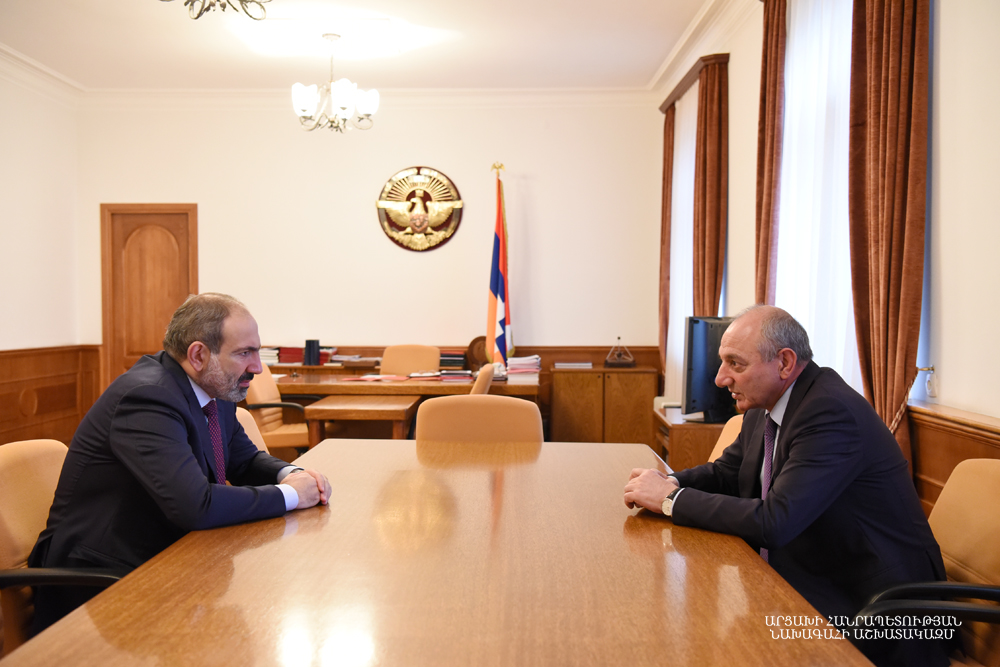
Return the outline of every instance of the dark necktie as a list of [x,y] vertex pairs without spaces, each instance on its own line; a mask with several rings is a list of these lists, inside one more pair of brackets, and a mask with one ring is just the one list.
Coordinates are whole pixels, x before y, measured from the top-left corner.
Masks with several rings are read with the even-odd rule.
[[[764,436],[764,457],[762,473],[762,490],[761,494],[762,500],[766,498],[771,483],[772,475],[773,456],[775,445],[775,437],[778,426],[774,420],[767,414]],[[764,561],[768,561],[768,550],[765,548],[761,548],[760,553]]]
[[222,484],[226,484],[225,466],[221,430],[218,419],[217,402],[213,399],[202,408],[207,418],[209,431],[214,454],[216,477],[216,483]]

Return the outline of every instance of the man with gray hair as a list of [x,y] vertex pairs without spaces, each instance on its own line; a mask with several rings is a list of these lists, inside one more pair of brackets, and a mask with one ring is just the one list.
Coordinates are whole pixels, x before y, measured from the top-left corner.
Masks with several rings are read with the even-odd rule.
[[[331,490],[326,476],[291,465],[256,449],[236,419],[235,403],[245,398],[252,377],[261,371],[257,324],[244,305],[231,296],[209,293],[190,297],[173,315],[164,339],[164,351],[144,357],[111,384],[85,416],[75,434],[64,463],[45,530],[41,534],[28,560],[30,567],[99,567],[131,571],[190,531],[280,516],[287,511],[328,503]],[[83,587],[40,587],[35,595],[36,633],[97,593],[99,589]]]
[[[871,596],[895,584],[945,579],[942,557],[921,507],[905,461],[892,434],[868,402],[843,381],[835,371],[815,365],[805,329],[786,312],[771,306],[754,306],[741,313],[724,333],[719,352],[722,362],[715,384],[730,391],[744,417],[740,434],[716,461],[670,474],[648,469],[634,469],[623,493],[626,505],[663,513],[676,523],[740,536],[819,611],[829,618],[852,619]],[[933,641],[860,643],[859,647],[878,665],[948,665],[944,647]]]

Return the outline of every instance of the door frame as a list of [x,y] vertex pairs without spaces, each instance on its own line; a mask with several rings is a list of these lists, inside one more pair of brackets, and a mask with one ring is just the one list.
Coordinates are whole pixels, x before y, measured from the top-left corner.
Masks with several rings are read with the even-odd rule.
[[188,221],[188,275],[189,283],[197,293],[198,277],[197,204],[100,204],[101,215],[101,262],[102,284],[102,342],[100,358],[101,392],[111,383],[111,352],[114,336],[113,326],[114,320],[113,278],[112,217],[118,214],[186,214]]

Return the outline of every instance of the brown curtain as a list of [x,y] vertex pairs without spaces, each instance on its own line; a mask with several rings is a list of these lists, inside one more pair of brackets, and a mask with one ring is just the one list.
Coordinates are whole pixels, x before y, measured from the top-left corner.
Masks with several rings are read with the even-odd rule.
[[718,314],[725,263],[728,185],[728,62],[715,62],[704,66],[699,75],[699,82],[694,187],[694,316],[714,316]]
[[665,111],[664,130],[662,203],[661,204],[661,226],[659,300],[659,349],[661,374],[666,372],[666,343],[669,319],[670,281],[671,215],[675,104],[671,104]]
[[860,361],[866,397],[894,433],[907,460],[911,460],[908,422],[904,418],[909,390],[916,376],[916,362],[922,293],[926,196],[928,113],[929,0],[854,0],[850,117],[849,207],[853,294]]
[[774,304],[777,260],[778,216],[783,129],[786,26],[786,0],[764,0],[763,38],[758,133],[756,199],[756,241],[755,245],[756,271],[755,299],[757,303]]

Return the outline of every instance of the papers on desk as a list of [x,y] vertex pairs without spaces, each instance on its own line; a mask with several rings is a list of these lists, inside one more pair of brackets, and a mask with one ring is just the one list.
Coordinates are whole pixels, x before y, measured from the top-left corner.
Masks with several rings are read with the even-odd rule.
[[409,375],[410,378],[419,379],[435,379],[440,377],[441,373],[439,372],[414,372]]
[[508,373],[527,372],[539,372],[541,369],[541,360],[539,355],[532,355],[523,357],[509,357],[507,365]]
[[554,363],[554,368],[559,369],[592,369],[593,365],[592,362],[558,362]]
[[369,382],[384,381],[401,381],[409,379],[407,376],[393,375],[368,374],[360,377],[340,378],[337,381],[365,381]]

